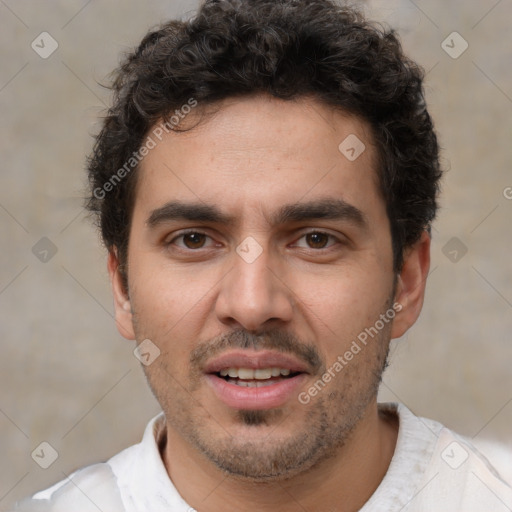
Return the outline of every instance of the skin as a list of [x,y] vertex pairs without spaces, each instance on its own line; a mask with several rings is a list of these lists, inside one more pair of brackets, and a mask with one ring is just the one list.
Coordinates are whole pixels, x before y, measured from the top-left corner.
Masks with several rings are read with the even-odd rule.
[[[369,127],[362,120],[337,112],[308,97],[289,102],[260,95],[222,102],[214,115],[186,133],[169,133],[146,157],[139,171],[128,253],[128,292],[123,289],[115,248],[110,252],[108,265],[112,283],[118,329],[126,339],[151,340],[161,351],[160,357],[144,369],[152,389],[166,415],[167,442],[161,454],[171,480],[185,500],[199,511],[253,510],[266,511],[357,511],[369,498],[384,477],[395,449],[398,427],[396,419],[378,412],[376,395],[391,338],[401,337],[419,316],[429,264],[430,239],[426,234],[403,254],[405,262],[399,275],[394,275],[389,220],[377,184],[375,152]],[[297,392],[307,391],[366,328],[372,326],[395,302],[402,310],[307,404],[300,403],[295,393],[283,406],[262,410],[234,409],[218,399],[202,371],[205,363],[232,347],[244,347],[251,354],[263,349],[288,350],[306,364],[308,370]],[[337,219],[313,218],[276,223],[276,214],[283,205],[341,199],[361,212],[364,224],[349,216]],[[147,220],[171,201],[212,205],[233,218],[228,223],[178,219]],[[356,134],[367,148],[355,161],[349,161],[337,148],[349,134]],[[246,237],[255,239],[263,251],[256,260],[248,264],[235,250]],[[187,228],[205,235],[180,237]],[[195,123],[194,112],[184,122]]]

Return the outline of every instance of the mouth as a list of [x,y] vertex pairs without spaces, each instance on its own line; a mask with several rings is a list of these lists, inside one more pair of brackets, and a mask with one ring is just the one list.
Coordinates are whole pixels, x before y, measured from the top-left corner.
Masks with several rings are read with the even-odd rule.
[[299,387],[308,374],[307,366],[290,355],[272,352],[254,352],[246,350],[225,354],[210,362],[205,369],[206,378],[218,399],[230,408],[258,410],[270,409],[283,406],[297,395]]
[[273,385],[287,379],[293,378],[301,372],[293,372],[287,368],[272,367],[255,369],[253,368],[239,368],[231,367],[223,369],[216,374],[219,378],[223,378],[228,383],[239,386],[246,387],[263,387]]

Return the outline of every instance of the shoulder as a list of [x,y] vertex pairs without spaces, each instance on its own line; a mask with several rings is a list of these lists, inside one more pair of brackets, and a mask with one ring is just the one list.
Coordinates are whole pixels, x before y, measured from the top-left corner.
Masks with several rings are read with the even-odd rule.
[[123,512],[125,509],[123,505],[117,484],[117,480],[110,466],[106,463],[99,463],[84,468],[77,471],[64,480],[45,490],[40,492],[16,505],[12,512],[68,512],[72,510],[79,510],[83,512],[106,510],[114,512]]
[[379,501],[389,496],[392,504],[399,503],[403,512],[420,512],[434,510],[438,512],[452,512],[457,509],[466,512],[479,512],[486,510],[509,512],[512,508],[512,454],[511,449],[497,443],[470,440],[445,427],[441,423],[415,415],[404,404],[379,404],[383,411],[397,414],[399,419],[399,431],[396,449],[387,474],[379,491],[373,498],[369,510],[378,510]]
[[495,441],[486,439],[471,439],[470,442],[481,455],[481,457],[486,459],[497,471],[505,481],[512,487],[512,444],[509,445]]
[[129,498],[131,483],[134,477],[133,472],[135,468],[144,472],[144,466],[149,463],[143,459],[150,454],[154,458],[158,458],[158,449],[156,445],[155,434],[161,432],[164,419],[163,414],[159,414],[149,422],[146,427],[142,441],[125,449],[104,463],[100,463],[85,467],[73,473],[69,477],[17,504],[13,510],[7,512],[68,512],[76,510],[85,512],[102,510],[112,512],[123,512],[128,508],[125,502]]
[[431,457],[419,489],[430,489],[428,493],[420,492],[418,496],[418,503],[425,501],[429,508],[438,511],[463,510],[468,512],[486,510],[509,512],[512,506],[512,482],[510,475],[512,468],[512,454],[509,449],[496,443],[479,443],[479,449],[474,445],[474,441],[443,427],[440,431]]

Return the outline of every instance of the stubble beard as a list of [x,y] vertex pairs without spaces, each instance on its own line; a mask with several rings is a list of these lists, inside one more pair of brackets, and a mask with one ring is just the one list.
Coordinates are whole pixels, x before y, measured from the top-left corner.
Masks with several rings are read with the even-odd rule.
[[302,421],[302,429],[298,425],[287,439],[272,439],[272,427],[276,428],[288,419],[282,410],[248,410],[238,411],[237,416],[240,423],[255,430],[270,427],[270,433],[258,442],[238,441],[227,436],[212,443],[207,430],[194,427],[188,430],[187,440],[219,469],[231,476],[247,481],[261,482],[285,480],[306,472],[331,458],[335,457],[352,436],[356,428],[367,412],[369,406],[376,398],[383,372],[386,366],[387,350],[382,361],[372,373],[372,377],[367,386],[357,394],[357,400],[348,397],[349,393],[337,390],[330,391],[326,389],[312,401],[309,408]]
[[[290,434],[285,438],[272,437],[272,432],[287,421],[288,416],[283,409],[263,410],[241,410],[236,413],[237,423],[246,429],[253,428],[257,441],[248,441],[246,436],[242,439],[237,439],[230,435],[227,429],[217,429],[222,433],[212,437],[211,421],[219,422],[207,412],[206,408],[198,406],[193,397],[193,391],[199,387],[198,375],[194,379],[188,390],[172,376],[172,372],[167,365],[168,358],[163,352],[159,363],[144,368],[149,385],[164,411],[168,425],[217,468],[230,476],[246,481],[260,482],[285,480],[306,472],[330,458],[335,457],[352,436],[356,428],[367,412],[371,403],[375,401],[388,359],[391,324],[389,324],[313,399],[304,409],[303,419],[290,429]],[[270,342],[263,347],[260,337],[244,333],[245,347],[249,341],[257,348],[281,348],[269,336]],[[321,364],[316,375],[320,377],[325,370],[325,364]],[[239,342],[231,344],[229,336],[223,342],[232,346],[242,346]],[[257,430],[268,429],[268,435],[264,436]],[[167,382],[168,386],[154,385],[158,382]]]

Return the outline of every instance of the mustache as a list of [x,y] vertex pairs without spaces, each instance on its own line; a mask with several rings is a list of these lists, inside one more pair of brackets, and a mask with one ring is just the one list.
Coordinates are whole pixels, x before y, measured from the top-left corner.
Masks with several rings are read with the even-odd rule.
[[208,361],[213,358],[229,349],[254,349],[255,351],[264,350],[273,350],[293,355],[299,359],[308,366],[312,374],[318,373],[321,369],[326,368],[325,364],[322,360],[318,351],[314,345],[303,342],[290,332],[281,329],[277,329],[255,333],[248,332],[244,329],[237,329],[228,333],[221,335],[199,345],[193,350],[190,356],[190,363],[192,368],[201,369],[205,366]]

